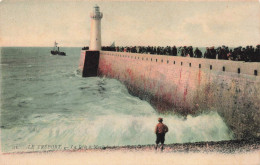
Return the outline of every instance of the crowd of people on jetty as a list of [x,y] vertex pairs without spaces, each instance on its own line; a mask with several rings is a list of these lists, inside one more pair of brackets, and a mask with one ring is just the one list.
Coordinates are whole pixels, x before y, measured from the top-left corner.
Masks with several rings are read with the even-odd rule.
[[[229,48],[229,47],[223,45],[223,46],[215,48],[214,46],[210,47],[206,47],[206,48],[205,52],[202,52],[197,46],[194,50],[192,46],[184,46],[178,47],[174,46],[172,47],[168,46],[164,47],[156,46],[129,46],[131,47],[108,46],[102,47],[102,51],[111,51],[122,52],[139,53],[143,54],[160,55],[179,56],[188,57],[201,58],[216,59],[231,60],[235,61],[256,62],[260,62],[260,45],[255,46],[257,47],[249,46],[243,47],[241,46],[233,48]],[[88,47],[83,47],[82,50],[88,50]]]

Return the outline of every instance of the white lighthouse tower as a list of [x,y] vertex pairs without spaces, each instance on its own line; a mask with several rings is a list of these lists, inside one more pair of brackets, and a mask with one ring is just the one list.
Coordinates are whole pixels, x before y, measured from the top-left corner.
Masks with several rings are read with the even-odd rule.
[[96,5],[95,4],[94,9],[92,13],[90,13],[91,21],[91,28],[90,39],[90,43],[89,50],[92,51],[100,51],[101,49],[101,20],[103,16],[103,14],[99,11],[99,7]]

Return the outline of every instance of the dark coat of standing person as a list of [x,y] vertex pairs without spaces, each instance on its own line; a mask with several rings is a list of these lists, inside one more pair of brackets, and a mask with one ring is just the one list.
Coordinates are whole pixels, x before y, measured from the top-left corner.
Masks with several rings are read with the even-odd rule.
[[196,58],[201,58],[202,57],[202,53],[197,47],[194,52]]
[[155,133],[157,138],[156,139],[156,144],[155,148],[157,151],[158,145],[160,142],[161,144],[161,151],[163,151],[165,138],[165,134],[168,132],[168,128],[165,124],[161,123],[163,122],[163,118],[158,118],[158,122],[160,122],[156,125],[155,129]]

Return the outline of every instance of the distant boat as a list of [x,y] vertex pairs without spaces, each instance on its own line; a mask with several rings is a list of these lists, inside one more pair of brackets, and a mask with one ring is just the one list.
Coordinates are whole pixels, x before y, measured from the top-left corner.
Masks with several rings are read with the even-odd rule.
[[66,53],[64,52],[59,51],[59,47],[57,46],[58,44],[55,40],[53,50],[51,50],[51,54],[54,55],[66,56]]

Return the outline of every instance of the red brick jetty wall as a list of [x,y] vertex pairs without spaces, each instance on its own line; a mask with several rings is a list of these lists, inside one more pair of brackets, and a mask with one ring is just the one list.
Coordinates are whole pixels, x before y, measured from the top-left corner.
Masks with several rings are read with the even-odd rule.
[[101,51],[100,55],[98,71],[99,75],[118,79],[126,85],[130,92],[137,96],[148,101],[160,112],[170,111],[174,111],[185,115],[190,114],[195,114],[201,111],[207,111],[211,110],[216,111],[222,116],[227,124],[233,131],[237,138],[241,138],[260,137],[260,131],[259,127],[260,123],[260,63],[239,62],[224,60],[201,59],[184,57],[168,56],[118,52]]

